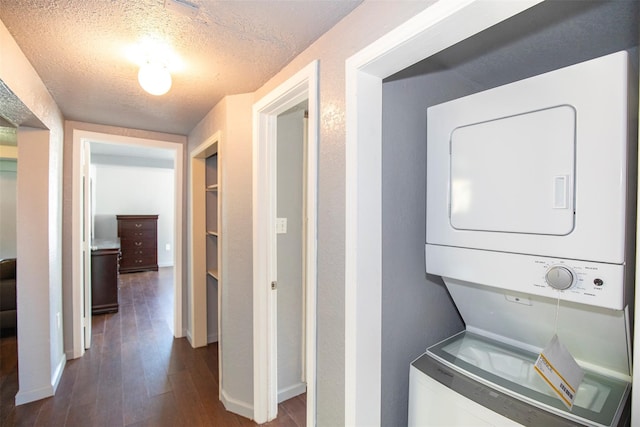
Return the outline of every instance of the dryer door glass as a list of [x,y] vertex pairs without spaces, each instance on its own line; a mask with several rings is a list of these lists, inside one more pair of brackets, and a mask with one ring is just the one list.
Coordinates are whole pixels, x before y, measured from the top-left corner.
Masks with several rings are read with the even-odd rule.
[[516,233],[553,235],[568,235],[574,227],[575,125],[575,111],[571,106],[564,105],[459,127],[451,132],[450,163],[450,219],[452,227],[459,230],[492,231]]

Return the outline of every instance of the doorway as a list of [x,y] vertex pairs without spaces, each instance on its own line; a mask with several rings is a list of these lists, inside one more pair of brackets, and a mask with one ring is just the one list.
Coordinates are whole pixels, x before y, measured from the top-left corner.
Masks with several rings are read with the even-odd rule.
[[277,339],[277,378],[278,404],[306,392],[305,363],[305,320],[304,315],[306,274],[304,260],[305,255],[306,215],[305,205],[306,189],[305,167],[307,163],[306,159],[308,99],[277,116],[276,167],[276,247]]
[[[173,164],[173,219],[168,226],[169,231],[173,236],[173,252],[172,256],[174,292],[173,317],[169,325],[175,338],[183,336],[182,313],[182,251],[183,243],[182,222],[183,155],[184,145],[179,143],[120,136],[86,131],[73,130],[73,199],[81,201],[85,198],[81,196],[83,178],[81,158],[91,151],[89,144],[99,143],[119,149],[126,147],[134,154],[131,158],[143,156],[143,153],[150,153],[154,150],[161,150],[170,156],[166,159]],[[85,331],[91,320],[88,298],[84,287],[83,272],[84,259],[83,253],[89,257],[90,251],[82,247],[83,218],[88,209],[79,202],[74,204],[72,215],[72,236],[73,328],[73,358],[80,357],[86,348]],[[84,233],[90,233],[91,220],[88,218],[88,226]],[[88,176],[84,182],[89,182]]]
[[[254,343],[254,419],[260,424],[276,418],[278,409],[278,388],[280,363],[278,351],[282,349],[278,331],[279,316],[278,303],[278,237],[276,225],[281,233],[286,228],[284,218],[278,218],[278,173],[279,116],[284,113],[294,111],[306,102],[308,106],[307,130],[302,133],[307,135],[306,143],[302,143],[300,148],[306,151],[306,160],[296,162],[302,167],[301,178],[305,189],[298,205],[301,211],[299,248],[300,269],[304,272],[300,291],[304,294],[304,306],[300,296],[300,320],[291,320],[290,325],[294,328],[299,327],[300,363],[300,380],[286,393],[281,394],[281,399],[299,392],[306,385],[306,421],[308,426],[315,425],[316,389],[315,367],[316,349],[316,280],[317,258],[316,251],[317,219],[318,82],[318,62],[314,61],[254,105],[253,114],[254,125],[253,130],[253,263],[254,303],[253,329]],[[300,323],[304,318],[304,332]],[[290,347],[298,345],[294,341]]]

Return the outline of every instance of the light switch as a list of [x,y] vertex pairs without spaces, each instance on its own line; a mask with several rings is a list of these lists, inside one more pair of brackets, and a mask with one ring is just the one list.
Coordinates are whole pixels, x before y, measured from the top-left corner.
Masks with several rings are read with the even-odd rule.
[[276,234],[286,234],[287,232],[287,218],[277,218],[276,221]]

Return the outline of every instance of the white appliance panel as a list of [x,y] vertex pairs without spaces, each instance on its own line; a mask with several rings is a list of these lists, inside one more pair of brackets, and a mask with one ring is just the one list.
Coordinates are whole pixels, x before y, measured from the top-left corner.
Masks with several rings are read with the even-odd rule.
[[496,288],[489,288],[475,284],[454,279],[444,278],[447,287],[466,325],[466,330],[502,341],[539,354],[555,333],[580,365],[601,374],[629,380],[631,375],[630,355],[629,324],[628,313],[624,310],[613,310],[595,307],[586,308],[582,305],[561,301],[559,307],[557,299],[547,298]]
[[587,370],[583,380],[577,390],[573,408],[569,409],[560,401],[534,369],[537,353],[467,331],[463,331],[428,348],[427,352],[412,362],[410,372],[409,425],[521,425],[559,427],[570,425],[583,425],[595,427],[625,425],[629,415],[629,408],[626,404],[630,389],[629,379],[615,379]]
[[[567,301],[618,310],[624,309],[630,297],[624,294],[631,289],[625,286],[624,265],[598,263],[510,253],[500,253],[462,248],[426,245],[425,252],[429,273],[496,288]],[[549,286],[545,278],[547,272],[554,266],[562,266],[571,272],[574,278],[572,286],[568,289],[560,291]]]
[[450,153],[451,165],[451,226],[459,230],[468,230],[560,235],[567,235],[574,229],[573,196],[575,145],[575,111],[572,107],[565,105],[455,128],[452,133]]
[[408,422],[408,427],[458,426],[521,426],[521,425],[459,394],[437,381],[422,373],[412,365],[410,371],[409,411]]
[[[632,203],[627,204],[627,164],[630,106],[628,95],[630,75],[627,52],[619,52],[431,107],[427,110],[427,244],[452,246],[620,264],[625,261],[625,213]],[[535,165],[552,164],[541,179],[538,171],[533,171],[543,182],[535,185],[530,177],[532,171],[524,156],[499,152],[475,156],[477,164],[471,172],[475,178],[484,170],[488,174],[479,193],[484,200],[492,199],[491,179],[499,179],[498,188],[506,189],[516,213],[512,217],[505,197],[498,199],[495,206],[473,203],[470,215],[463,215],[458,209],[465,197],[451,200],[454,174],[459,174],[457,159],[452,171],[451,138],[469,124],[492,123],[491,127],[475,129],[487,133],[503,132],[495,128],[513,124],[516,116],[526,117],[525,129],[542,137],[524,143]],[[567,115],[571,109],[575,109],[574,170],[566,160],[571,138]],[[545,111],[558,117],[550,118],[560,124],[559,137],[549,125],[539,125],[538,120]],[[505,139],[492,147],[484,143],[486,149],[503,150],[514,129],[505,131]],[[560,141],[559,146],[543,141],[546,131]],[[549,223],[535,219],[538,214],[553,217]],[[462,159],[472,160],[473,153],[464,148]],[[510,159],[516,161],[517,165],[503,166]],[[572,206],[576,217],[569,219]],[[454,204],[457,212],[450,216]],[[490,223],[492,215],[499,219]],[[556,164],[563,166],[556,173]],[[561,208],[565,201],[567,208]]]

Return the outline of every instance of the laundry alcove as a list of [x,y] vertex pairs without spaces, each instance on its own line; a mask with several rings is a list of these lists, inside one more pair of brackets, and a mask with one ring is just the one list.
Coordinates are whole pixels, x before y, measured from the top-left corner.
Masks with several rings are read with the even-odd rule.
[[637,74],[638,62],[638,3],[630,1],[589,2],[546,1],[385,79],[382,88],[382,308],[381,425],[403,425],[407,423],[408,363],[430,346],[464,326],[439,277],[424,275],[426,161],[426,110],[430,106],[573,64],[621,50],[629,50]]

